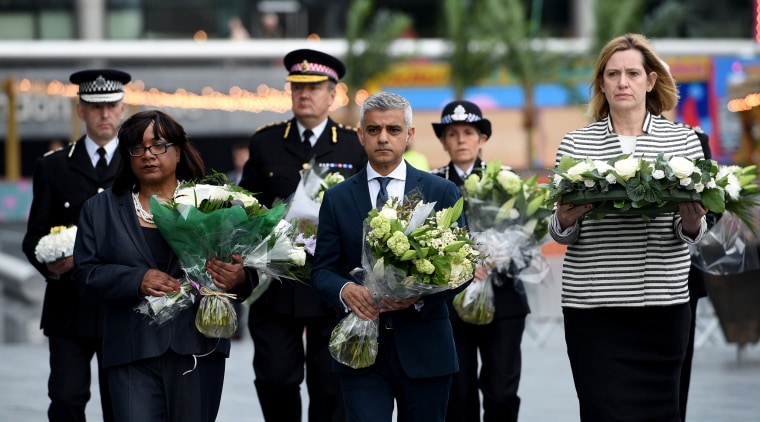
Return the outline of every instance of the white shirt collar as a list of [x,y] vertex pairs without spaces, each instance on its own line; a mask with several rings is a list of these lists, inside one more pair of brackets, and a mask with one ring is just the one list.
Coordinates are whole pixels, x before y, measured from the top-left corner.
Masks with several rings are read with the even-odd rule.
[[[85,140],[85,147],[90,157],[94,168],[101,157],[97,152],[99,146],[88,136],[86,136],[84,142]],[[106,150],[106,159],[110,165],[110,163],[113,157],[118,146],[118,138],[115,138],[102,147]]]
[[368,181],[380,177],[390,177],[398,180],[405,181],[406,179],[407,168],[406,161],[402,160],[400,164],[389,174],[387,176],[383,176],[374,169],[369,162],[367,166],[367,171]]
[[465,172],[461,169],[455,164],[453,166],[455,169],[459,177],[463,180],[472,173],[475,163],[474,161]]
[[369,192],[373,207],[376,207],[375,201],[378,191],[380,190],[379,183],[373,180],[379,177],[391,177],[392,179],[387,186],[387,188],[389,198],[396,198],[403,199],[405,191],[405,183],[407,172],[407,166],[405,160],[404,160],[389,174],[385,176],[380,175],[377,171],[373,169],[370,163],[366,164],[367,172]]
[[[326,127],[327,119],[325,120],[313,128],[312,129],[313,135],[310,141],[313,147],[314,146]],[[299,139],[303,139],[303,132],[307,129],[297,121],[297,126],[299,135]]]

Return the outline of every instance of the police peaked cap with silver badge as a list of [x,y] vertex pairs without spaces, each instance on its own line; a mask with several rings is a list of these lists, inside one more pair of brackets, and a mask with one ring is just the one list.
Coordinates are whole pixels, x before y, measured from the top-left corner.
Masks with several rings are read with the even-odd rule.
[[124,96],[124,85],[130,82],[131,78],[130,74],[119,70],[109,69],[92,69],[75,72],[70,77],[70,82],[79,85],[79,89],[78,94],[81,101],[91,103],[95,103],[116,102],[122,100]]
[[484,119],[480,108],[474,103],[467,101],[454,101],[447,104],[442,111],[440,123],[432,123],[433,128],[437,137],[442,138],[444,134],[444,130],[446,126],[457,123],[471,124],[477,127],[481,133],[486,134],[486,139],[490,138],[492,132],[491,127],[491,123],[488,119]]
[[346,71],[345,66],[340,60],[328,54],[319,51],[308,49],[301,49],[292,51],[285,56],[283,60],[284,65],[289,73],[286,80],[290,82],[303,83],[314,83],[329,80],[336,82],[344,76]]

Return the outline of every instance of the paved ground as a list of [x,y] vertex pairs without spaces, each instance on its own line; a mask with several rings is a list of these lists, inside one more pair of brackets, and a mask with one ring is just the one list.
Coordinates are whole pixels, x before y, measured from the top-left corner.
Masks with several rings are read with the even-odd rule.
[[[737,346],[723,345],[704,345],[695,355],[688,421],[696,422],[760,422],[760,346],[755,345],[745,349],[741,361],[737,360]],[[556,329],[544,339],[543,347],[527,339],[523,347],[524,361],[520,394],[522,398],[521,421],[527,422],[564,421],[577,421],[577,403],[565,350],[561,329]],[[45,421],[48,401],[46,396],[47,354],[46,344],[0,344],[0,422],[24,422]],[[259,422],[263,420],[253,387],[251,362],[253,350],[250,338],[234,341],[231,357],[228,361],[226,381],[218,421],[224,422],[241,421]],[[87,411],[89,421],[101,420],[97,388],[93,388],[93,397]]]
[[[550,256],[553,277],[539,285],[526,285],[533,314],[529,318],[523,343],[523,373],[519,393],[522,399],[520,422],[570,422],[578,420],[578,407],[565,348],[560,316],[558,276],[560,272],[561,255]],[[760,422],[760,343],[744,348],[740,360],[736,345],[726,345],[708,301],[702,300],[699,308],[697,330],[698,348],[695,353],[688,416],[688,422]],[[0,343],[0,422],[46,422],[48,359],[47,344],[37,328],[39,317],[38,310],[24,319],[26,343]],[[227,364],[227,373],[218,422],[235,422],[239,421],[264,422],[253,385],[253,373],[251,365],[253,349],[250,338],[234,341],[231,354]],[[3,225],[0,229],[0,249],[20,256],[18,245],[23,227],[8,231]],[[97,384],[92,387],[93,396],[86,413],[90,421],[101,420]],[[22,310],[11,309],[6,301],[0,309],[19,317]],[[304,396],[304,409],[309,399]]]

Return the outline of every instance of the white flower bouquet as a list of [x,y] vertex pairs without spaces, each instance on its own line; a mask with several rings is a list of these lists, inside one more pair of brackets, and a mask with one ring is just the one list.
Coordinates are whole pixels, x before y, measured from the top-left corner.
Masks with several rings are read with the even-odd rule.
[[760,192],[756,183],[757,171],[755,166],[742,167],[733,165],[721,166],[714,160],[703,159],[693,160],[685,157],[660,155],[653,161],[625,154],[605,161],[587,159],[576,160],[568,156],[563,156],[558,166],[552,170],[555,174],[547,187],[549,191],[547,205],[554,205],[561,197],[564,203],[576,204],[593,203],[592,213],[598,218],[606,214],[640,214],[646,216],[678,211],[679,202],[699,201],[707,210],[717,213],[733,212],[752,228],[752,208],[758,204]]
[[[289,279],[304,283],[310,275],[311,262],[307,260],[308,252],[305,246],[306,240],[298,230],[297,226],[284,219],[279,221],[271,233],[264,241],[259,243],[252,251],[247,254],[244,260],[244,266],[258,269],[261,274],[265,274],[272,278],[281,279]],[[313,249],[310,254],[313,256]]]
[[50,233],[41,238],[35,248],[35,257],[41,263],[52,263],[73,256],[73,251],[77,230],[77,226],[56,226],[51,228]]
[[342,174],[335,172],[328,172],[326,168],[316,167],[313,159],[307,168],[301,171],[301,179],[293,195],[288,202],[288,210],[285,216],[285,220],[292,221],[296,220],[303,221],[310,221],[316,223],[318,220],[319,211],[324,193],[327,189],[345,180],[345,178]]
[[[463,211],[463,201],[461,197],[454,206],[434,213],[434,203],[415,202],[402,205],[395,200],[387,203],[380,211],[373,209],[365,221],[364,235],[365,239],[362,256],[362,268],[353,270],[352,275],[360,280],[378,302],[384,297],[398,299],[430,294],[458,287],[471,279],[480,256],[465,228],[458,227],[457,220]],[[337,361],[353,368],[361,368],[373,365],[377,352],[378,329],[377,320],[365,321],[352,313],[342,319],[332,332],[329,347],[330,353]]]
[[540,283],[549,272],[549,265],[539,249],[548,237],[548,222],[553,210],[545,205],[548,191],[537,184],[537,175],[524,179],[507,167],[502,167],[500,161],[488,162],[481,175],[472,174],[464,182],[464,193],[467,200],[467,223],[477,242],[481,252],[488,257],[488,262],[498,271],[508,276],[525,282]]
[[[155,197],[151,198],[150,208],[156,225],[177,256],[188,279],[197,284],[201,296],[200,305],[196,315],[196,326],[201,333],[211,338],[230,338],[237,328],[237,318],[234,308],[229,300],[235,296],[221,291],[215,286],[206,270],[206,261],[212,257],[227,259],[233,254],[239,254],[244,259],[263,242],[267,242],[270,235],[284,214],[286,208],[282,204],[271,209],[261,206],[251,193],[237,186],[224,184],[223,175],[215,173],[199,183],[189,182],[180,184],[171,202],[161,203]],[[221,182],[217,185],[204,183]]]

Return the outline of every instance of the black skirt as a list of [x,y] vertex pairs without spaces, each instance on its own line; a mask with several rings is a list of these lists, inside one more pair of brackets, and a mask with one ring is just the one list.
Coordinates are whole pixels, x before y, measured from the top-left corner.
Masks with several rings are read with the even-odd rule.
[[655,307],[627,308],[622,307],[585,309],[563,307],[566,345],[580,407],[581,421],[640,421],[679,422],[679,387],[680,373],[688,340],[690,311],[688,303],[680,305]]

